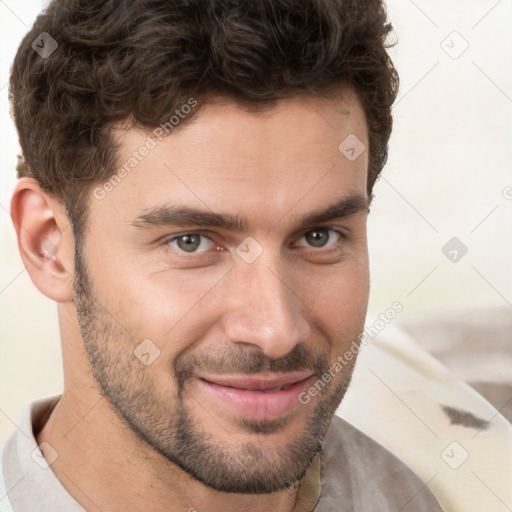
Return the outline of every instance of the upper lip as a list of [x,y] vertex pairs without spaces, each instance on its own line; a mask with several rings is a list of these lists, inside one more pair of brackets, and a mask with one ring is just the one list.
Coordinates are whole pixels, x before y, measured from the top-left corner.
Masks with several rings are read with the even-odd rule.
[[236,376],[199,375],[199,378],[214,384],[241,389],[256,391],[263,391],[271,389],[278,389],[300,382],[310,377],[314,374],[309,371],[300,371],[281,374],[277,374],[252,376]]

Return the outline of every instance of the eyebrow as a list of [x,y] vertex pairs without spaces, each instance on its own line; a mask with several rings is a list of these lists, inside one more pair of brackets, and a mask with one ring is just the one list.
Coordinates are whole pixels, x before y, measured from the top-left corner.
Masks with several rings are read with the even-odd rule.
[[[152,209],[140,215],[133,220],[132,226],[144,229],[153,229],[167,226],[182,227],[196,226],[221,228],[229,231],[242,233],[250,231],[251,225],[248,219],[237,215],[226,213],[218,213],[186,206],[174,206],[164,205]],[[362,211],[369,212],[369,206],[368,199],[361,195],[350,195],[318,211],[309,213],[300,218],[294,217],[294,221],[301,227],[348,217]]]

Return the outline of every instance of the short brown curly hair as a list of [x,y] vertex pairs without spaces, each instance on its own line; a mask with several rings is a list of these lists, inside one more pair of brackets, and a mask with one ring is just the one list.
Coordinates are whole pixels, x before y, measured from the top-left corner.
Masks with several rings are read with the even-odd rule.
[[[271,105],[282,98],[301,93],[320,95],[333,87],[349,84],[355,89],[364,109],[369,135],[368,195],[371,199],[374,184],[386,161],[392,125],[391,108],[398,91],[398,75],[386,50],[392,45],[386,39],[392,29],[382,0],[54,0],[39,16],[17,51],[10,77],[11,103],[23,155],[18,166],[18,176],[33,176],[44,190],[55,195],[66,208],[76,236],[80,236],[85,226],[88,196],[93,186],[106,180],[116,171],[117,148],[112,136],[112,126],[125,121],[147,128],[157,127],[190,98],[197,98],[200,104],[213,95],[222,95],[258,109]],[[57,42],[58,48],[44,59],[33,48],[34,41],[45,32]],[[181,122],[180,127],[198,114],[198,107]]]

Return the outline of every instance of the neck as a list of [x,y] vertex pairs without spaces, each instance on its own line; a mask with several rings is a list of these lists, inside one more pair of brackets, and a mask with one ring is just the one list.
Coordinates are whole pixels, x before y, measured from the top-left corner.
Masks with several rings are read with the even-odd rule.
[[207,510],[211,512],[223,512],[227,510],[292,512],[297,500],[297,491],[289,489],[270,494],[260,495],[235,494],[218,492],[205,486],[180,469],[138,437],[113,410],[106,399],[98,394],[83,393],[75,397],[69,389],[63,395],[40,432],[36,433],[37,444],[47,441],[60,455],[50,467],[71,496],[86,510],[104,510],[124,512],[130,503],[130,510],[149,510],[156,512]]

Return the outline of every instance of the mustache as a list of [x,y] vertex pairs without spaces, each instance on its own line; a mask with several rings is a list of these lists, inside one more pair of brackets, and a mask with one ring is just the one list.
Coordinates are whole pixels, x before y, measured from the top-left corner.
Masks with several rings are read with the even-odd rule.
[[176,357],[173,364],[174,373],[177,381],[181,386],[196,373],[201,372],[214,373],[218,375],[229,374],[287,373],[287,372],[307,370],[320,375],[328,371],[330,363],[324,354],[316,354],[302,344],[298,344],[287,354],[278,358],[270,358],[258,349],[245,346],[240,346],[236,348],[226,348],[213,354],[194,354],[194,352],[184,352]]

